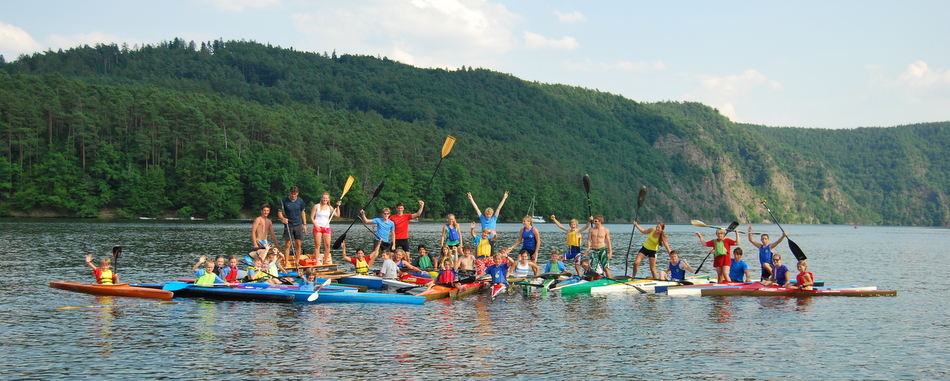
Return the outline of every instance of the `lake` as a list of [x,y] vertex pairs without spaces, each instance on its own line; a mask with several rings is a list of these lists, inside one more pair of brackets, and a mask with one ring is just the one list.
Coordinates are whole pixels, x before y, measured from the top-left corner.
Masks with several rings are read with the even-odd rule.
[[[515,292],[492,301],[482,294],[458,300],[431,301],[421,306],[340,304],[307,305],[174,299],[175,304],[160,304],[152,300],[88,295],[48,288],[50,280],[93,281],[83,256],[94,253],[96,263],[116,245],[124,247],[117,269],[124,282],[151,283],[191,277],[190,270],[199,255],[244,254],[249,244],[250,223],[181,221],[0,220],[5,276],[0,279],[0,328],[5,348],[0,359],[1,379],[484,379],[943,379],[949,379],[950,285],[940,273],[950,267],[950,231],[944,228],[805,225],[782,225],[809,257],[809,270],[829,286],[872,285],[899,292],[897,297],[856,298],[718,297],[676,297],[633,294],[526,297]],[[692,232],[701,231],[709,240],[714,230],[674,224],[667,229],[671,245],[696,268],[707,252]],[[610,224],[615,251],[612,266],[614,275],[623,275],[631,225]],[[411,245],[437,246],[442,224],[412,223]],[[543,254],[556,247],[564,251],[564,234],[552,224],[540,224]],[[356,225],[348,234],[349,247],[369,247],[370,233]],[[511,245],[520,224],[498,224],[500,244]],[[755,224],[754,229],[777,238],[781,233],[774,224]],[[754,279],[758,277],[757,255],[746,255]],[[644,237],[637,232],[630,257],[631,262]],[[792,259],[784,241],[775,251]],[[750,254],[755,250],[743,234],[743,249]],[[305,252],[313,249],[310,234],[304,244]],[[64,306],[88,306],[92,308],[56,310]],[[701,272],[712,273],[711,258]],[[348,225],[333,224],[337,235]],[[650,273],[644,262],[638,276]],[[659,262],[666,262],[666,251],[660,251]]]

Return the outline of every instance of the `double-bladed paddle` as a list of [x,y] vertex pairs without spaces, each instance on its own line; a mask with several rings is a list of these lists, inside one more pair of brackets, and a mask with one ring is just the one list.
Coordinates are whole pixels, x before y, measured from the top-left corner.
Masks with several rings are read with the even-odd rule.
[[[372,201],[378,196],[380,192],[383,188],[385,184],[385,179],[378,184],[373,193],[371,197],[367,202],[360,210],[365,210]],[[332,245],[333,249],[339,249],[342,243],[345,239],[347,233],[356,221],[356,219],[354,219],[342,235],[337,238]]]
[[[790,250],[796,258],[797,260],[801,261],[807,259],[806,255],[803,252],[796,243],[793,242],[786,234],[786,238]],[[781,226],[770,209],[766,204],[766,200],[762,200],[761,204],[766,208],[773,220],[783,233],[785,233],[784,229]]]
[[327,286],[331,283],[331,279],[326,279],[324,283],[321,284],[316,286],[313,293],[306,299],[311,302],[312,302],[318,299],[319,295],[319,291],[323,288]]
[[118,259],[121,255],[122,251],[122,247],[120,246],[114,246],[112,250],[112,254],[114,258],[113,269],[113,274],[117,274],[117,268],[118,270],[117,262],[118,264]]
[[426,200],[433,180],[437,172],[440,167],[442,161],[451,151],[455,143],[456,139],[452,136],[447,136],[442,148],[441,155],[440,159],[428,183],[423,196],[422,200]]
[[[739,224],[737,221],[732,221],[726,229],[726,234],[727,234],[733,231],[737,228]],[[703,260],[699,266],[693,274],[698,274],[705,262],[714,251],[715,250],[711,250]],[[693,225],[698,226],[708,227],[720,229],[717,227],[706,225],[701,221],[697,220],[692,220]],[[697,225],[697,222],[701,224],[703,225]],[[731,255],[728,252],[727,255]]]

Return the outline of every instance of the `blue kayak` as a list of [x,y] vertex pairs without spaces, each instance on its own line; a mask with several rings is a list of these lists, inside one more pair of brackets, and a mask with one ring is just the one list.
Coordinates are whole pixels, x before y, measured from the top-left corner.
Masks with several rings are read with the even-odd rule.
[[300,291],[289,291],[294,297],[294,302],[307,303],[386,303],[409,304],[423,304],[427,298],[419,296],[400,294],[376,293],[362,293],[331,291],[325,291],[321,290],[317,299],[313,301],[308,301],[308,297],[313,294],[312,292]]

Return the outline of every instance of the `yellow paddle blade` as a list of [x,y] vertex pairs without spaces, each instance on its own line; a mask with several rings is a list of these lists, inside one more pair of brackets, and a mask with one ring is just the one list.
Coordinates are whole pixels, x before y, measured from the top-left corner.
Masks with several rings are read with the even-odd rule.
[[342,199],[348,192],[352,186],[355,180],[353,176],[348,176],[348,178],[343,188],[343,190],[340,198]]
[[455,143],[456,139],[452,136],[447,136],[447,137],[443,145],[442,150],[441,157],[443,158],[447,156],[451,151]]

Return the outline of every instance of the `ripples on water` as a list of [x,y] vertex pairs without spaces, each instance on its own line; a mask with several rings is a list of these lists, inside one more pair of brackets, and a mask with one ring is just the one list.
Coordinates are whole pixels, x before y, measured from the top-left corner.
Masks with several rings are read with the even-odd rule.
[[[836,298],[668,297],[664,295],[617,294],[613,295],[528,296],[516,290],[493,301],[481,294],[458,301],[431,301],[422,306],[338,304],[303,305],[175,299],[179,304],[163,304],[143,299],[98,297],[48,288],[49,280],[90,281],[92,277],[82,261],[85,254],[106,255],[114,244],[125,247],[118,265],[123,281],[146,283],[187,277],[198,255],[243,253],[250,224],[175,222],[0,221],[7,276],[0,279],[0,328],[5,346],[0,361],[2,379],[181,379],[185,378],[264,379],[759,379],[802,378],[839,379],[947,379],[948,287],[941,270],[950,268],[946,249],[950,243],[946,229],[830,226],[786,226],[809,257],[810,269],[831,286],[872,285],[900,291],[896,298]],[[689,226],[669,226],[670,244],[696,267],[705,254]],[[630,225],[611,225],[615,245],[614,274],[622,274]],[[413,244],[424,242],[431,248],[438,242],[441,224],[412,224]],[[541,226],[544,252],[563,245],[563,234],[550,224]],[[356,226],[349,235],[351,246],[368,245],[369,234]],[[511,242],[519,225],[501,224],[502,242]],[[778,236],[774,224],[755,228]],[[63,306],[91,306],[83,309],[55,310]],[[754,277],[758,275],[757,263],[749,263]],[[636,235],[634,253],[644,237]],[[784,242],[777,252],[788,253]]]

